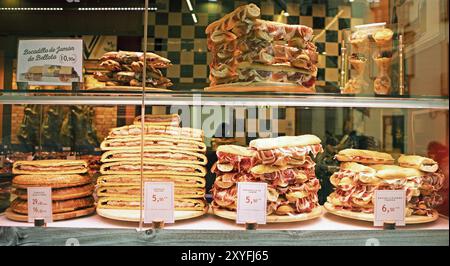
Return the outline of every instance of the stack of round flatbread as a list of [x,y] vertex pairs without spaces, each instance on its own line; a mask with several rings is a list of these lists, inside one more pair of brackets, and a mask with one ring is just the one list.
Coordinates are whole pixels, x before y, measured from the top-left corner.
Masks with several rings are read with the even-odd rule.
[[13,167],[13,174],[17,174],[12,180],[13,192],[17,197],[12,203],[6,214],[9,219],[20,221],[28,221],[28,196],[27,189],[31,187],[50,187],[52,191],[52,204],[53,220],[63,220],[92,214],[95,210],[95,201],[93,197],[94,185],[91,178],[87,174],[87,163],[82,160],[38,160],[34,161],[17,161]]

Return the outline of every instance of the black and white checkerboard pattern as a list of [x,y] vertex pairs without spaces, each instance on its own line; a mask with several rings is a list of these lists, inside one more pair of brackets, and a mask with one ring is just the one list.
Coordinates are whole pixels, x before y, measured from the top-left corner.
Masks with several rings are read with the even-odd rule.
[[[185,0],[172,0],[168,1],[154,0],[152,4],[159,9],[155,12],[149,13],[148,28],[148,51],[153,51],[170,59],[173,64],[165,74],[176,84],[193,84],[201,89],[208,83],[209,68],[208,64],[210,57],[207,48],[205,30],[207,25],[233,10],[238,6],[252,2],[258,5],[261,9],[262,19],[284,22],[290,24],[300,24],[312,27],[316,36],[330,23],[339,11],[343,11],[338,20],[327,29],[316,41],[319,53],[318,86],[326,85],[339,86],[339,69],[340,65],[339,54],[341,39],[340,30],[363,23],[364,14],[360,11],[365,9],[343,0],[330,1],[310,0],[285,0],[288,17],[280,15],[283,9],[278,1],[268,0],[239,1],[223,0],[212,1],[208,0],[191,0],[193,11],[189,11],[188,6]],[[193,20],[192,13],[196,13],[197,23]]]

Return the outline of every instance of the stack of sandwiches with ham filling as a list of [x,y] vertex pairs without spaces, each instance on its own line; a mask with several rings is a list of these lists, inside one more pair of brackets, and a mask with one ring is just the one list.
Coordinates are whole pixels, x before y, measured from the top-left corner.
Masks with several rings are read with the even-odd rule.
[[205,180],[207,159],[205,155],[206,149],[204,142],[203,131],[198,129],[178,127],[180,119],[178,115],[145,115],[143,129],[141,125],[142,117],[136,117],[134,124],[112,129],[106,139],[102,142],[101,147],[104,152],[101,159],[102,165],[100,169],[101,175],[97,181],[97,194],[99,198],[98,208],[140,210],[141,195],[141,133],[144,133],[143,174],[144,182],[157,181],[163,181],[174,182],[175,210],[181,210],[203,211],[205,207]]
[[212,190],[213,198],[212,207],[233,211],[236,210],[237,190],[236,182],[267,182],[268,188],[267,215],[292,215],[311,212],[314,208],[319,207],[317,193],[321,186],[315,175],[315,164],[311,156],[315,157],[318,153],[323,151],[319,138],[313,135],[304,135],[300,136],[290,136],[252,140],[248,148],[234,145],[223,145],[218,147],[217,152],[218,160],[211,170],[217,175]]
[[206,29],[208,48],[212,56],[212,60],[210,64],[210,86],[205,90],[220,90],[224,91],[243,90],[266,91],[273,90],[276,85],[284,86],[279,91],[305,92],[310,93],[315,91],[315,83],[317,72],[317,62],[318,58],[316,47],[312,41],[314,31],[310,28],[302,25],[291,25],[259,19],[260,15],[260,8],[254,4],[247,4],[239,7],[230,13],[209,25]]
[[327,197],[327,201],[336,209],[341,209],[356,212],[373,213],[374,205],[374,194],[375,190],[406,190],[406,216],[417,215],[431,216],[433,212],[433,208],[442,203],[442,198],[437,192],[442,188],[444,180],[444,174],[437,172],[438,166],[434,160],[420,156],[402,155],[398,160],[398,165],[394,165],[395,160],[390,154],[379,152],[365,150],[351,149],[347,149],[340,152],[334,157],[341,162],[340,170],[334,173],[330,178],[331,183],[335,186],[335,191]]
[[[94,74],[94,78],[101,82],[105,82],[106,86],[142,86],[143,78],[144,58],[144,54],[140,52],[118,51],[120,52],[109,52],[104,54],[100,59],[100,67],[104,68],[107,72],[101,71],[96,71]],[[153,53],[147,53],[146,58],[147,63],[146,67],[147,71],[146,78],[146,87],[157,88],[166,88],[173,85],[171,81],[162,74],[161,69],[168,68],[171,64],[170,60]]]
[[13,172],[16,176],[13,179],[13,193],[18,196],[11,204],[11,210],[17,215],[28,216],[28,202],[27,189],[31,187],[51,187],[52,191],[52,209],[54,216],[54,220],[58,220],[72,218],[90,214],[95,212],[95,202],[93,197],[94,185],[91,178],[86,174],[88,170],[86,161],[81,160],[37,160],[33,161],[16,161],[13,166]]

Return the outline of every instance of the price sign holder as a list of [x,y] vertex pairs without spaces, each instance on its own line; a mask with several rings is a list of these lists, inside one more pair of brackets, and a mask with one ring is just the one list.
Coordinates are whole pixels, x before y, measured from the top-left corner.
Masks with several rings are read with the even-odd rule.
[[28,222],[33,223],[37,226],[44,226],[45,224],[53,221],[52,202],[52,192],[51,187],[30,187],[27,189],[28,207]]
[[174,182],[144,182],[144,223],[152,223],[153,229],[162,229],[165,223],[174,223]]
[[383,226],[383,229],[392,230],[396,228],[396,226],[405,226],[405,216],[406,194],[406,190],[375,190],[374,220],[374,226]]
[[260,224],[266,224],[267,200],[267,183],[257,182],[237,182],[237,209],[236,224],[245,224],[245,228],[248,230],[256,230],[259,223]]

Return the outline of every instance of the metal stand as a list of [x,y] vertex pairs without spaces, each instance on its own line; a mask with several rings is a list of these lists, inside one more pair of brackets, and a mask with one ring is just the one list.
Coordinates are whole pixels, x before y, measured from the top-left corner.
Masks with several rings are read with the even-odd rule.
[[72,91],[80,91],[83,86],[82,84],[84,83],[81,82],[72,82]]
[[245,225],[246,230],[256,230],[258,226],[258,224],[257,223],[252,221],[253,222],[246,222]]
[[159,230],[164,228],[164,221],[160,220],[154,220],[153,222],[152,220],[152,225],[153,229]]
[[405,94],[404,77],[404,64],[403,39],[403,35],[400,34],[399,37],[399,95],[403,95]]
[[387,222],[383,223],[383,229],[386,230],[394,230],[396,229],[396,225],[395,222]]
[[37,227],[44,227],[46,226],[45,219],[39,218],[40,219],[35,219],[34,222],[34,226]]

